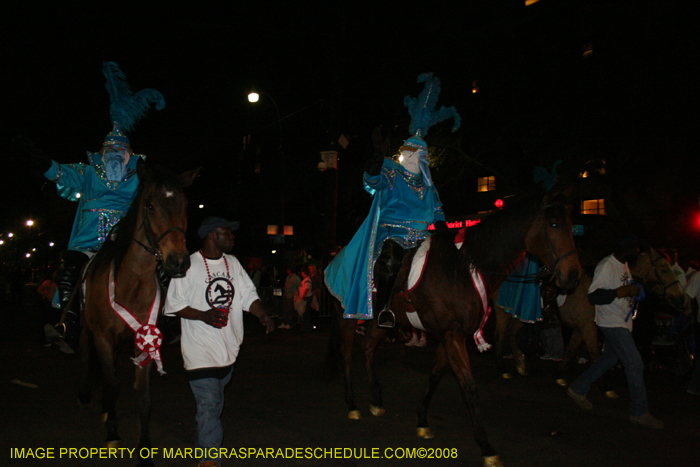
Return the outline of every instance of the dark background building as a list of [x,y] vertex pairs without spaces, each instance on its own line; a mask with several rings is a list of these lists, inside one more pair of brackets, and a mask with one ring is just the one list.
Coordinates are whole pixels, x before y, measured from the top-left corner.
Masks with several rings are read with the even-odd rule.
[[[293,4],[206,4],[187,2],[140,2],[136,7],[112,2],[77,8],[51,3],[6,2],[2,8],[2,137],[5,159],[1,183],[4,203],[0,209],[0,258],[6,263],[37,247],[34,262],[51,258],[66,245],[76,206],[56,196],[54,187],[39,176],[13,169],[21,156],[10,143],[18,133],[30,139],[49,156],[62,163],[85,161],[85,150],[97,151],[111,127],[101,65],[107,60],[119,63],[133,89],[156,88],[165,96],[166,109],[152,112],[129,134],[135,151],[178,172],[202,166],[202,175],[190,191],[190,226],[213,214],[243,221],[238,235],[242,254],[260,256],[272,261],[290,250],[322,259],[333,246],[346,243],[368,211],[370,200],[360,184],[365,161],[373,153],[372,132],[381,126],[392,154],[408,135],[408,116],[402,98],[421,92],[416,77],[430,70],[443,81],[439,105],[455,105],[463,118],[461,130],[451,135],[448,122],[433,128],[427,137],[434,161],[433,174],[449,219],[471,218],[494,208],[493,201],[539,189],[531,174],[536,165],[550,170],[557,160],[558,187],[573,186],[577,214],[586,206],[646,238],[655,246],[677,247],[697,258],[700,226],[697,150],[698,54],[694,23],[698,16],[697,5],[674,1],[538,1],[487,0],[426,4],[420,10],[395,1],[363,8],[349,2],[332,2],[319,9]],[[339,170],[319,171],[320,151],[338,151]],[[268,236],[268,225],[293,226],[293,236]],[[262,95],[257,105],[248,103],[245,96],[253,88]],[[29,217],[36,221],[32,228],[23,224]]]

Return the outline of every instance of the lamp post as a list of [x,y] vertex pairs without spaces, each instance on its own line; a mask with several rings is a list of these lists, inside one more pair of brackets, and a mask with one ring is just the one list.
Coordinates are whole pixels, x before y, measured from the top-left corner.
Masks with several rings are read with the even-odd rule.
[[274,125],[279,125],[279,139],[277,149],[279,155],[280,181],[282,187],[281,191],[280,200],[281,212],[280,227],[283,231],[278,233],[284,233],[285,223],[285,168],[283,145],[282,117],[275,99],[267,93],[261,92],[259,93],[253,90],[247,95],[248,101],[252,104],[257,104],[260,100],[261,96],[271,101],[276,112],[277,120],[258,130],[258,132],[266,129]]

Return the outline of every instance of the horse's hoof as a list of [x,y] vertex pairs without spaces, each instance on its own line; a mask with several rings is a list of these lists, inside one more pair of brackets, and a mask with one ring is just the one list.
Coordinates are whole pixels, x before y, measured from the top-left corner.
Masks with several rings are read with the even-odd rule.
[[484,467],[504,467],[503,463],[498,455],[493,456],[483,457],[483,458],[484,464],[483,462]]
[[560,378],[555,381],[557,385],[561,386],[562,387],[566,387],[568,385],[566,380]]
[[118,448],[120,444],[120,440],[114,440],[110,441],[107,441],[104,443],[104,447],[107,448],[114,448],[114,449]]
[[348,419],[355,420],[359,420],[362,418],[361,414],[359,410],[353,410],[348,412]]
[[106,423],[106,422],[108,418],[108,414],[107,412],[100,414],[100,418],[102,423]]
[[381,407],[370,405],[370,410],[371,414],[378,417],[381,416],[385,415],[386,411]]
[[619,397],[619,395],[614,390],[610,390],[605,392],[606,397],[612,399],[618,399]]
[[430,439],[434,438],[434,435],[430,427],[418,427],[416,431],[417,436],[420,438],[426,439]]
[[506,372],[501,374],[502,378],[508,380],[508,379],[512,379],[512,375],[510,373]]

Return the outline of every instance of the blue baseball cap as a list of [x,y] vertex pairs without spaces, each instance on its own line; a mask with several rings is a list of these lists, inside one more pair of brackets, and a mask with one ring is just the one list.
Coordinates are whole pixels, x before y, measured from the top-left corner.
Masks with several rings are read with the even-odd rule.
[[204,239],[211,232],[215,229],[219,227],[230,227],[233,232],[239,228],[240,222],[236,221],[229,221],[219,217],[211,216],[204,219],[198,230],[198,234],[201,239]]

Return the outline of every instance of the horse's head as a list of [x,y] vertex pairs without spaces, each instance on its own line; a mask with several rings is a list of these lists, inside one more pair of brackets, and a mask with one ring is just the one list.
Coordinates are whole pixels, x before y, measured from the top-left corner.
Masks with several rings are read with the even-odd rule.
[[558,286],[565,289],[574,289],[581,275],[581,270],[577,252],[573,237],[573,229],[570,214],[570,204],[566,196],[559,194],[557,195],[546,195],[539,211],[525,238],[526,249],[544,262],[546,268],[554,274]]
[[149,170],[140,159],[137,169],[142,191],[139,208],[142,218],[141,222],[150,252],[155,255],[157,259],[161,261],[167,274],[172,277],[183,277],[190,266],[189,253],[186,246],[187,212],[187,201],[182,188],[189,187],[200,170],[198,169],[184,173],[178,176]]
[[652,293],[665,298],[669,304],[679,310],[683,309],[686,304],[688,298],[680,284],[670,264],[665,256],[650,247],[649,252],[644,252],[640,253],[634,265],[630,265],[632,274],[642,278],[643,284],[647,293]]

